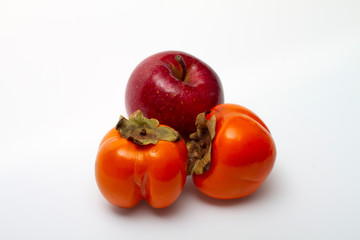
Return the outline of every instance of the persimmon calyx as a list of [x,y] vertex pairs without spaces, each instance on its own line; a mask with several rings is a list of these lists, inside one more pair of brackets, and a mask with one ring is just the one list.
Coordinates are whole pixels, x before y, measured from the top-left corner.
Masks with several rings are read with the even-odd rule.
[[197,129],[195,133],[190,134],[189,138],[190,140],[187,144],[189,162],[188,167],[188,175],[194,175],[192,174],[200,175],[210,169],[211,160],[212,140],[214,139],[216,132],[215,133],[216,127],[216,118],[214,114],[208,121],[205,113],[199,113],[196,119],[196,125]]
[[119,131],[122,137],[139,145],[143,145],[156,144],[160,140],[168,141],[173,142],[179,141],[181,138],[180,134],[172,128],[165,126],[159,126],[159,121],[153,118],[147,119],[139,109],[132,114],[130,115],[129,120],[122,116],[120,118],[115,128]]

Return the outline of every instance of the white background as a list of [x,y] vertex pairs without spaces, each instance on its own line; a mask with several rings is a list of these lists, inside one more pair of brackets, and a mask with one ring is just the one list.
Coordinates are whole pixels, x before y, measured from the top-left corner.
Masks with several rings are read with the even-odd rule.
[[[360,163],[359,151],[360,147],[360,2],[356,0],[250,1],[105,1],[74,0],[52,1],[0,0],[0,102],[1,106],[0,147],[0,239],[245,239],[359,239]],[[163,50],[181,50],[194,55],[210,65],[219,75],[223,84],[226,102],[241,104],[253,110],[267,123],[277,144],[278,154],[274,170],[260,190],[248,198],[226,201],[212,199],[201,194],[193,185],[190,177],[181,196],[172,207],[160,210],[153,209],[145,202],[130,210],[113,207],[104,200],[97,188],[94,176],[94,165],[98,144],[102,137],[117,121],[120,114],[125,115],[124,92],[128,78],[137,64],[150,55]]]

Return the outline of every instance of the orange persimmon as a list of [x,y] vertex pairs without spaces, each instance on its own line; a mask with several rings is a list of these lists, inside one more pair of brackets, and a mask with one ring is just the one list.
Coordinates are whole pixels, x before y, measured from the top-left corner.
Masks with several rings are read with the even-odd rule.
[[186,178],[187,156],[187,151],[185,142],[181,137],[178,132],[168,126],[160,125],[158,121],[154,119],[146,119],[139,110],[130,116],[129,120],[122,117],[116,127],[110,130],[105,136],[101,142],[97,156],[95,170],[96,180],[99,188],[104,197],[111,203],[119,207],[129,208],[137,205],[140,200],[145,199],[153,208],[163,208],[172,204],[179,196],[184,186]]
[[208,112],[199,114],[197,118],[197,132],[189,136],[191,140],[188,144],[189,158],[188,173],[193,175],[193,180],[195,185],[200,191],[209,196],[220,199],[231,199],[244,197],[253,193],[261,186],[272,170],[276,156],[276,149],[275,144],[269,130],[257,115],[248,109],[238,105],[232,104],[221,104],[214,107]]

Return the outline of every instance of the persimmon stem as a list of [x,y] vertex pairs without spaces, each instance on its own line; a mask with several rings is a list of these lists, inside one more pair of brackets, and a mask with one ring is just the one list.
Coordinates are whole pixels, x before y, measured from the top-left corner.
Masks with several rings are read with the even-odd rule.
[[179,62],[182,68],[182,72],[181,81],[184,81],[185,79],[186,73],[187,75],[186,65],[184,60],[182,56],[180,55],[176,55],[175,58],[176,61]]
[[197,131],[189,136],[189,141],[187,142],[188,156],[188,175],[200,175],[209,170],[211,163],[212,140],[214,139],[216,132],[215,133],[216,122],[216,118],[214,114],[209,120],[206,117],[206,113],[199,113],[196,119],[196,123]]
[[145,136],[147,134],[146,129],[142,129],[140,132],[140,134],[141,136]]
[[151,118],[151,119],[146,118],[140,110],[139,110],[130,115],[129,120],[121,116],[119,121],[116,126],[116,128],[119,132],[122,137],[138,145],[143,145],[156,144],[160,140],[172,142],[178,142],[181,138],[180,134],[172,128],[165,126],[159,126],[159,121],[155,119]]

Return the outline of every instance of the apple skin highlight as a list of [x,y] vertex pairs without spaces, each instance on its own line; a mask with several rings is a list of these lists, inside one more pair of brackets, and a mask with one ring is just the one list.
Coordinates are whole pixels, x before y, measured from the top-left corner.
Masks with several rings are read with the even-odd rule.
[[[129,115],[137,110],[141,110],[147,118],[155,118],[163,124],[169,125],[178,131],[184,138],[188,138],[189,134],[196,131],[195,120],[198,113],[206,111],[210,109],[214,106],[224,102],[224,96],[221,82],[217,74],[206,64],[193,56],[183,52],[175,51],[167,51],[152,55],[144,60],[135,68],[130,77],[126,88],[125,97],[126,110]],[[179,61],[181,58],[183,62]]]

